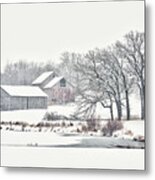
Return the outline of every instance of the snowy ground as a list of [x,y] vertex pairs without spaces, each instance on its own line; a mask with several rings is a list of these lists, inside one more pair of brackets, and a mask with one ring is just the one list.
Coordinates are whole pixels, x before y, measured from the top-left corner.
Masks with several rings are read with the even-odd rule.
[[10,122],[10,121],[13,122],[23,122],[32,123],[36,123],[40,122],[47,111],[48,110],[42,109],[33,109],[29,110],[22,110],[6,111],[2,111],[1,114],[1,121]]
[[[99,137],[103,139],[101,129],[96,132],[90,132],[92,131],[87,132],[81,131],[82,127],[86,125],[86,121],[68,120],[61,120],[47,121],[43,120],[44,116],[45,116],[46,112],[52,112],[61,115],[69,117],[74,114],[76,108],[76,104],[71,103],[66,105],[54,105],[49,107],[48,110],[39,109],[25,110],[7,111],[1,112],[1,122],[8,122],[8,124],[3,124],[1,125],[2,129],[2,144],[21,145],[32,145],[36,144],[43,145],[59,146],[80,144],[79,143],[84,145],[82,139],[86,139],[85,144],[92,144],[92,146],[95,146],[95,141],[97,142],[96,146],[100,146],[97,144],[102,144],[102,147],[106,147],[103,142],[99,141]],[[144,121],[140,120],[133,120],[129,121],[123,121],[124,128],[120,131],[116,131],[114,134],[115,140],[117,136],[117,138],[126,139],[132,139],[138,136],[144,136]],[[48,126],[38,127],[39,122],[48,123]],[[10,123],[26,122],[27,124],[23,129],[23,124],[9,124]],[[108,121],[102,120],[100,122],[100,126],[103,127]],[[98,137],[98,141],[92,138],[92,135],[94,138]],[[109,146],[105,138],[104,141],[106,141],[107,147]],[[99,108],[99,112],[103,112]],[[103,116],[106,117],[106,112]],[[64,138],[63,136],[69,136]],[[91,135],[91,141],[89,138]]]
[[[64,147],[102,147],[112,148],[121,147],[128,148],[126,147],[133,148],[144,148],[144,142],[141,143],[133,141],[133,138],[139,136],[144,136],[144,121],[140,120],[124,121],[123,123],[124,129],[115,132],[112,138],[102,137],[102,133],[99,129],[97,132],[89,131],[77,131],[77,129],[81,130],[83,125],[86,125],[86,122],[78,121],[64,120],[48,121],[48,126],[38,127],[38,123],[41,122],[47,123],[47,121],[43,120],[42,119],[45,113],[45,110],[27,110],[22,111],[2,112],[2,122],[29,122],[22,130],[23,126],[19,124],[1,124],[2,129],[1,131],[2,141],[2,145],[8,146],[12,145],[17,146],[33,146]],[[100,121],[101,127],[108,122],[106,121]],[[33,120],[35,116],[36,121]],[[132,134],[129,133],[132,132]]]
[[[51,127],[44,127],[40,132],[38,127],[34,127],[40,122],[46,122],[42,120],[46,112],[52,112],[67,116],[68,117],[74,113],[76,109],[76,104],[69,104],[65,106],[61,105],[55,105],[48,108],[48,110],[44,110],[40,109],[36,110],[27,110],[9,111],[1,112],[1,121],[6,122],[25,122],[34,126],[25,128],[26,132],[21,132],[21,126],[19,125],[12,126],[13,130],[6,130],[3,125],[1,132],[1,151],[2,157],[1,162],[2,166],[39,167],[48,167],[89,168],[131,169],[144,169],[144,149],[139,149],[139,147],[144,147],[144,143],[132,141],[129,136],[125,139],[124,132],[128,132],[126,131],[131,130],[134,136],[139,135],[144,136],[144,121],[138,120],[126,121],[123,123],[124,129],[115,133],[120,135],[119,136],[110,138],[102,137],[98,134],[93,132],[86,134],[79,134],[75,131],[83,124],[86,124],[86,122],[77,121],[59,120],[50,123],[56,123],[60,125],[51,130]],[[119,148],[116,146],[123,147],[134,146],[134,148],[130,149]],[[65,127],[61,127],[61,124],[65,122]],[[104,125],[107,121],[102,121],[101,124]],[[105,112],[104,113],[104,117],[108,118]],[[72,122],[73,126],[67,126]]]
[[69,117],[75,113],[77,107],[75,103],[68,103],[70,104],[62,105],[53,105],[48,107],[48,112],[52,112],[60,115],[65,115],[63,116]]
[[2,131],[1,134],[1,144],[4,146],[18,146],[16,147],[23,146],[43,147],[78,147],[105,148],[127,148],[125,147],[132,148],[144,148],[144,143],[142,142],[138,142],[130,140],[131,139],[125,140],[121,138],[107,137],[86,136],[80,136],[76,135],[66,136],[59,135],[55,133],[47,132],[49,133],[39,132],[22,132],[6,131]]
[[[40,122],[46,122],[42,120],[46,112],[50,112],[57,113],[57,114],[69,117],[74,114],[74,113],[76,109],[76,105],[73,103],[70,104],[64,105],[54,105],[49,107],[48,110],[38,109],[26,110],[6,111],[2,111],[1,114],[1,122],[25,122],[29,124],[37,125]],[[126,131],[131,130],[134,135],[140,135],[144,136],[144,121],[138,120],[134,120],[130,121],[124,121],[123,126],[124,124],[124,130]],[[55,127],[57,132],[59,130],[60,133],[66,131],[64,132],[68,133],[71,131],[75,132],[80,126],[82,124],[86,124],[85,122],[77,121],[71,121],[73,123],[73,127],[64,128],[60,127]],[[64,121],[67,126],[70,122],[70,121],[66,120],[59,120],[51,122],[49,120],[48,123],[57,123],[61,125]],[[44,128],[43,131],[51,131],[48,127],[48,129]],[[101,121],[101,125],[103,125],[107,122],[105,121]],[[17,127],[16,125],[16,129],[21,131],[21,127]],[[33,128],[34,131],[38,131],[38,128]],[[31,130],[28,127],[27,126],[27,131]],[[105,112],[104,117],[107,117]],[[100,112],[104,111],[100,109]],[[122,131],[118,132],[121,133],[122,133]]]

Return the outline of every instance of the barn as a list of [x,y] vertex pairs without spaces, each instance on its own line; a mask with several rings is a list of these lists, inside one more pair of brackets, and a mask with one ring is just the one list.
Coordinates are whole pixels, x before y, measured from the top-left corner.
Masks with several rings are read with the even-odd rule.
[[58,103],[60,104],[74,101],[74,89],[72,85],[67,81],[66,80],[63,76],[57,76],[59,77],[55,77],[43,88],[44,92],[48,95],[48,102],[49,104],[54,103]]
[[1,104],[0,109],[3,110],[13,110],[30,109],[46,109],[47,107],[47,96],[39,87],[29,86],[20,86],[2,85],[0,86],[1,94]]
[[70,102],[74,101],[74,89],[73,85],[66,80],[63,76],[58,76],[55,72],[51,71],[47,72],[45,72],[41,74],[38,78],[35,79],[32,83],[33,86],[37,86],[41,88],[48,96],[48,104],[59,103],[59,104],[63,103]]

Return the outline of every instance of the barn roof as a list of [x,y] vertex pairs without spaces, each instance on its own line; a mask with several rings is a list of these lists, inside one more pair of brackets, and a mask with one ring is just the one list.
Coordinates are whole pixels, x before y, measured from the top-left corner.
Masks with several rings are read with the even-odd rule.
[[16,85],[18,86],[12,85],[1,85],[0,87],[11,96],[26,97],[47,97],[47,96],[39,87],[33,86],[24,86]]
[[51,80],[48,84],[44,86],[44,89],[51,88],[52,87],[59,82],[61,81],[59,80],[61,80],[65,77],[62,76],[58,76],[60,77],[56,77]]
[[50,75],[54,73],[53,71],[50,71],[42,73],[39,77],[32,82],[33,85],[38,84],[40,84],[44,82]]

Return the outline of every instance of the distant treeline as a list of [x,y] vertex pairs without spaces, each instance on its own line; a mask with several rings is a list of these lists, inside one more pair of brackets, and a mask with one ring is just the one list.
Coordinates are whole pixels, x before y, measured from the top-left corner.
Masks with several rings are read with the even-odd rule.
[[13,85],[31,85],[32,81],[42,73],[46,71],[56,70],[55,69],[51,62],[43,63],[28,62],[25,60],[19,60],[18,62],[12,63],[8,63],[5,68],[4,71],[4,72],[1,76],[1,82],[2,84]]

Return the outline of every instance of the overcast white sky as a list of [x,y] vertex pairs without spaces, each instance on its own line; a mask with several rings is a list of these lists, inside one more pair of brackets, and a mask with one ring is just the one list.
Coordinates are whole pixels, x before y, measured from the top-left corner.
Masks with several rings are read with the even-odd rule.
[[83,53],[90,49],[97,47],[101,48],[109,45],[119,39],[125,34],[131,30],[135,30],[144,32],[144,1],[130,1],[120,2],[116,2],[70,3],[26,4],[14,4],[2,5],[1,30],[1,71],[3,71],[5,66],[8,61],[17,61],[20,59],[24,59],[28,61],[44,62],[50,60],[54,62],[59,62],[60,54],[65,51],[75,52],[79,52]]

